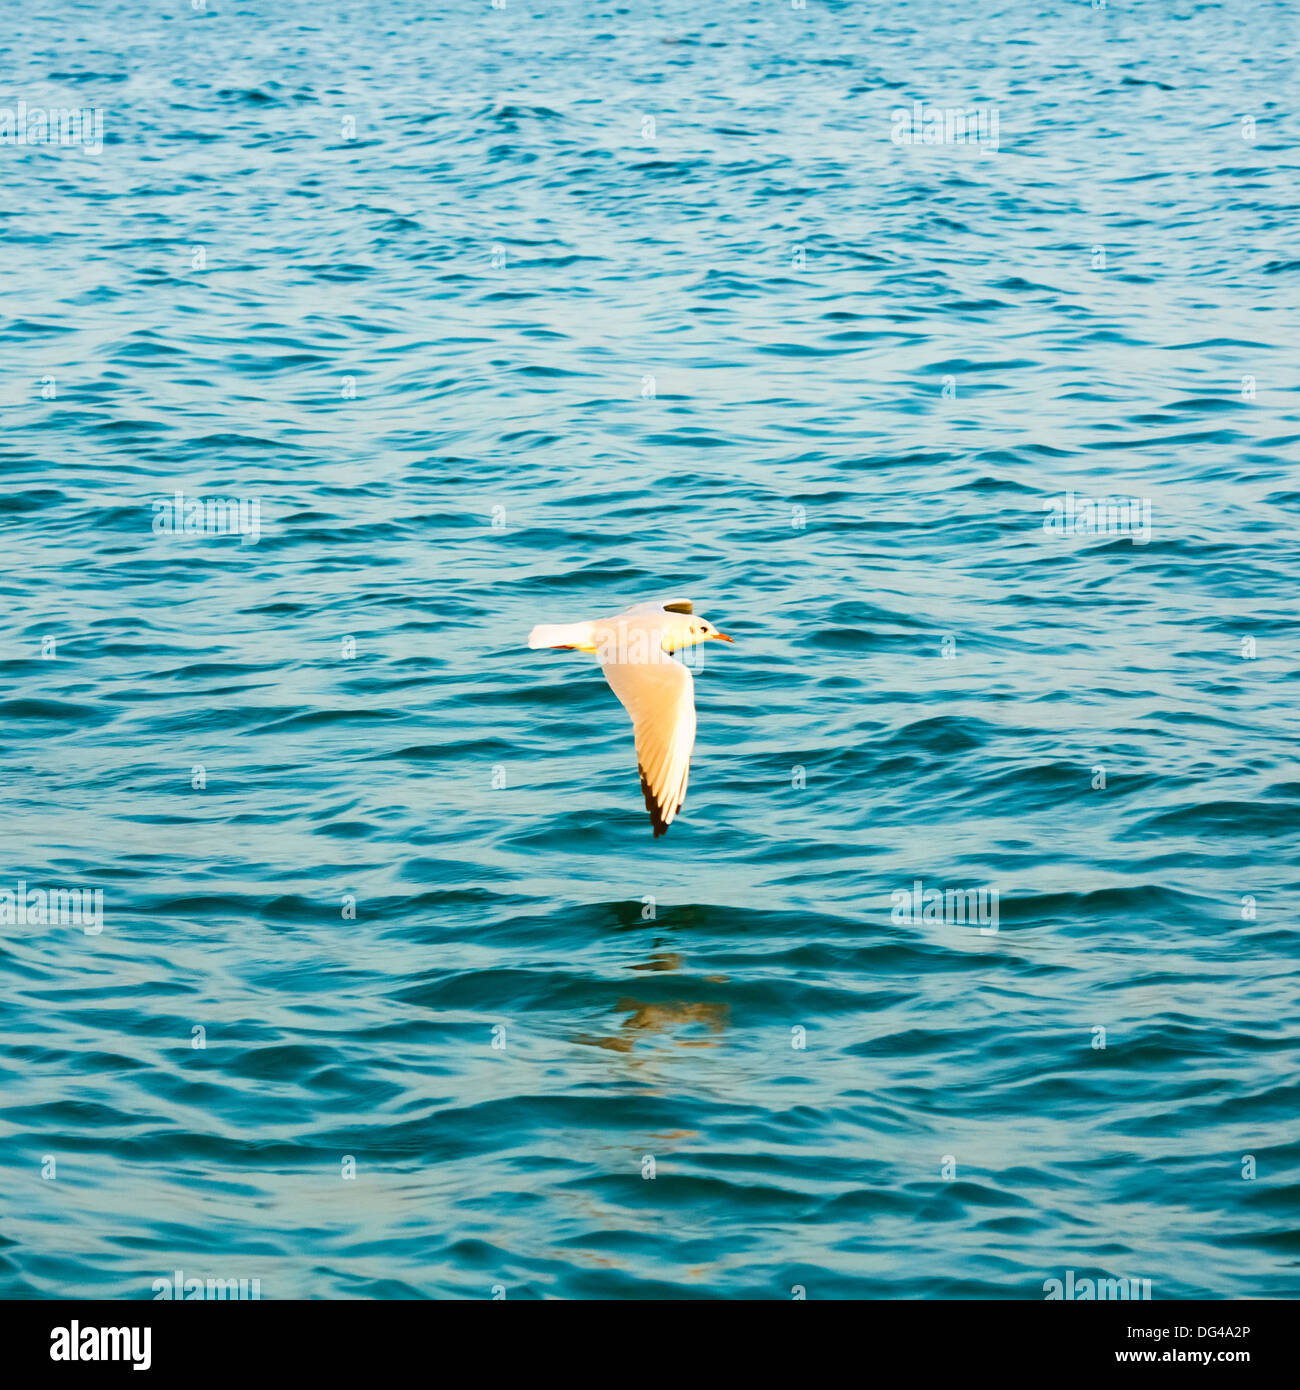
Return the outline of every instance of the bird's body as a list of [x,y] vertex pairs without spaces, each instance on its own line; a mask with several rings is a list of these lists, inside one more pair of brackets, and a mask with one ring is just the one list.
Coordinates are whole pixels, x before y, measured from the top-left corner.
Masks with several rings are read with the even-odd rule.
[[695,734],[694,683],[690,670],[675,659],[671,653],[707,640],[733,640],[693,613],[689,599],[640,604],[612,617],[562,624],[535,625],[529,637],[529,648],[567,648],[596,654],[605,677],[632,720],[643,793],[656,838],[665,832],[684,803]]

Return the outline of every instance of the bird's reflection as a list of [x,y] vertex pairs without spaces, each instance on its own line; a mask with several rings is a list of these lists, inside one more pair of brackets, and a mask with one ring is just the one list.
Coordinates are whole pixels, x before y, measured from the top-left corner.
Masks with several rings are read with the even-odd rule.
[[684,963],[684,958],[680,953],[667,951],[657,951],[652,953],[646,961],[632,964],[630,968],[637,971],[656,971],[671,972],[680,970]]
[[[729,1007],[726,1003],[703,1001],[665,1001],[647,1002],[631,997],[622,997],[615,1004],[613,1013],[626,1014],[617,1033],[602,1035],[586,1034],[574,1038],[575,1042],[623,1053],[631,1053],[639,1040],[699,1025],[707,1029],[709,1036],[676,1037],[671,1039],[679,1047],[712,1047],[717,1045],[717,1035],[723,1033],[729,1021]],[[645,960],[632,964],[629,968],[635,971],[673,973],[682,969],[686,959],[679,952],[655,949]],[[712,976],[704,978],[725,983],[725,977]]]

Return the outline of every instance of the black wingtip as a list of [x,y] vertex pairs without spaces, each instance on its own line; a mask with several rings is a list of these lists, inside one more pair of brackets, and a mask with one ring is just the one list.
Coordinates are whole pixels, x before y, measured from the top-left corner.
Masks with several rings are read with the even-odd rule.
[[[665,820],[661,809],[654,796],[643,770],[639,767],[642,790],[646,805],[651,817],[654,834],[656,839],[665,834],[669,828],[669,822]],[[678,813],[685,802],[679,801],[673,811],[674,816]]]
[[654,831],[654,839],[666,833],[669,825],[664,819],[660,808],[654,796],[643,770],[639,767],[641,786],[646,806],[650,814]]

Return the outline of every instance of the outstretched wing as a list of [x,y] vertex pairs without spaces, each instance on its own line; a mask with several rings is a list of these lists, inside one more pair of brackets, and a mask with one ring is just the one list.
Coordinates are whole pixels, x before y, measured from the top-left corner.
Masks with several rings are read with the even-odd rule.
[[659,599],[638,604],[624,611],[619,617],[646,616],[669,612],[685,614],[693,614],[692,600],[672,597],[664,599]]
[[601,663],[604,676],[632,719],[642,788],[656,838],[665,832],[684,802],[696,727],[692,675],[686,667],[673,659],[660,659],[642,663],[617,662]]

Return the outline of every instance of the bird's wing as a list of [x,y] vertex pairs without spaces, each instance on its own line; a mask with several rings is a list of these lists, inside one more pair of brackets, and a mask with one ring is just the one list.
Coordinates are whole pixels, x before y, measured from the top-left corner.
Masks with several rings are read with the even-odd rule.
[[666,611],[687,614],[693,614],[692,601],[688,599],[671,597],[638,604],[628,609],[619,617],[627,617],[635,615],[643,615],[658,614]]
[[601,663],[604,676],[632,719],[642,787],[656,837],[664,833],[684,803],[696,726],[692,675],[686,667],[671,658],[634,663],[622,662]]

